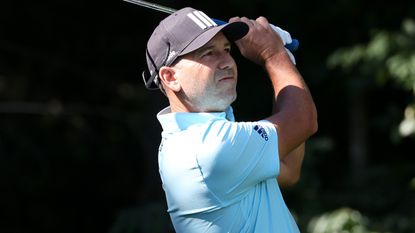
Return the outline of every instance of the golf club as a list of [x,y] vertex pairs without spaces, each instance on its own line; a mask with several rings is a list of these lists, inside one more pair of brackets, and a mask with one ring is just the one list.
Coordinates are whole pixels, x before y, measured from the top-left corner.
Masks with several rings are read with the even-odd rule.
[[[123,0],[123,1],[131,3],[138,5],[158,11],[170,14],[175,13],[176,9],[168,7],[158,4],[145,1],[141,0]],[[287,43],[286,42],[285,47],[292,52],[296,51],[298,49],[299,45],[299,41],[296,39],[292,39],[291,43]],[[282,33],[287,33],[278,27],[274,26],[275,25],[270,24],[273,29],[282,37]],[[216,19],[212,19],[216,24],[221,25],[227,23],[223,21]]]

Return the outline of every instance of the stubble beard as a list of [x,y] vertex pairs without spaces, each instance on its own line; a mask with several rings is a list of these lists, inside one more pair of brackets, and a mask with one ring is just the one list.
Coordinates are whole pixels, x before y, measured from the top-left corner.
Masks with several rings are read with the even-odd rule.
[[[215,83],[218,85],[211,86],[205,91],[201,98],[197,101],[203,112],[217,112],[224,111],[236,100],[237,94],[236,89],[237,79],[237,75],[235,70],[229,69],[224,70],[219,70],[215,72],[214,77]],[[233,82],[231,83],[223,83],[223,84],[216,82],[224,77],[229,77],[233,77],[234,80],[225,82]]]

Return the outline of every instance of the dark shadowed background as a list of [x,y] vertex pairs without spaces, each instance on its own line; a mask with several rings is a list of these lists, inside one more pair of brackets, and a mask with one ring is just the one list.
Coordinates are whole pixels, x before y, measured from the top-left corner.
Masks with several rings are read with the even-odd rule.
[[[71,1],[67,0],[21,1],[6,0],[0,3],[0,233],[51,232],[106,232],[113,233],[172,232],[158,171],[157,153],[161,129],[154,115],[168,104],[162,93],[145,90],[140,74],[145,67],[145,45],[152,31],[165,14],[120,1]],[[303,232],[415,232],[415,158],[415,2],[408,0],[383,2],[353,0],[317,1],[248,1],[244,0],[174,1],[160,1],[158,3],[177,8],[188,6],[202,10],[212,17],[224,20],[236,15],[254,18],[263,15],[271,22],[287,30],[300,41],[300,49],[296,52],[297,66],[310,88],[317,106],[319,115],[319,132],[309,140],[301,181],[294,187],[284,191],[284,196]],[[271,110],[272,90],[262,69],[248,62],[234,49],[234,56],[239,62],[238,100],[233,104],[237,120],[248,121],[263,119]]]

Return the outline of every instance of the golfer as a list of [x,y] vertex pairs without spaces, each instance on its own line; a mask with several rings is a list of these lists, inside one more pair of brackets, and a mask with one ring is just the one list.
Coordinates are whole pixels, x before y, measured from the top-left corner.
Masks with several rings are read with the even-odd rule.
[[[159,88],[168,98],[169,106],[159,112],[157,116],[163,128],[161,143],[159,149],[159,170],[165,193],[170,216],[176,231],[180,233],[212,233],[231,232],[282,233],[299,232],[297,225],[284,201],[279,187],[293,184],[298,181],[304,154],[304,145],[306,140],[317,131],[317,113],[312,97],[304,81],[293,63],[279,36],[271,28],[266,18],[260,17],[255,20],[237,17],[231,19],[228,23],[219,26],[203,12],[190,8],[184,8],[163,19],[156,28],[148,41],[146,55],[149,70],[143,74],[147,88]],[[237,97],[236,87],[238,76],[236,63],[230,53],[231,47],[235,43],[244,57],[265,68],[275,93],[271,115],[264,120],[248,122],[236,122],[231,105]],[[254,82],[263,77],[244,77]],[[245,95],[255,95],[258,90],[253,89]],[[254,103],[263,104],[268,101]]]

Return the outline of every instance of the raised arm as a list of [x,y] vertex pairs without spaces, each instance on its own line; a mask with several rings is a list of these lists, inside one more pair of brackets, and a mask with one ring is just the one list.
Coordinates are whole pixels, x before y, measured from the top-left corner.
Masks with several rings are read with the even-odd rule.
[[[263,16],[253,21],[244,17],[240,18],[232,18],[231,21],[242,21],[248,24],[250,28],[249,33],[243,38],[236,43],[242,55],[265,68],[272,83],[274,92],[273,114],[266,119],[274,124],[278,133],[278,140],[280,161],[288,161],[288,158],[294,150],[301,150],[302,144],[313,134],[317,131],[317,111],[311,95],[302,77],[296,68],[292,63],[279,36],[271,29],[267,20]],[[291,171],[295,170],[295,167],[301,166],[302,158],[297,160],[290,158],[300,163],[293,166],[287,167]],[[284,172],[284,168],[282,168],[281,172]]]

